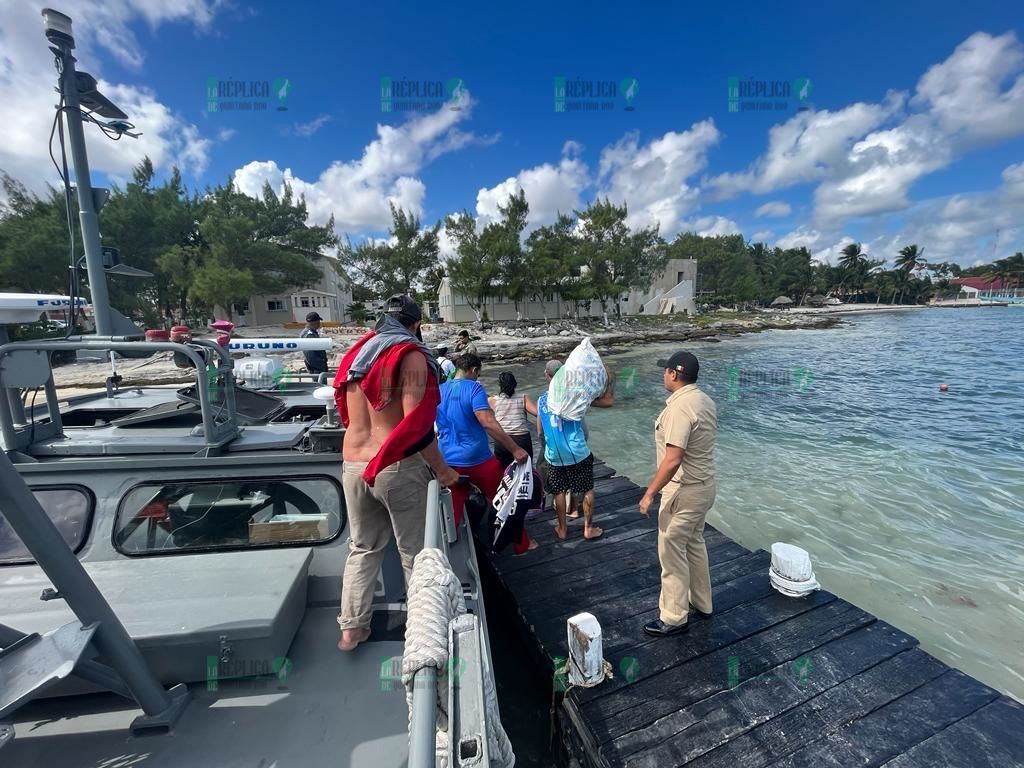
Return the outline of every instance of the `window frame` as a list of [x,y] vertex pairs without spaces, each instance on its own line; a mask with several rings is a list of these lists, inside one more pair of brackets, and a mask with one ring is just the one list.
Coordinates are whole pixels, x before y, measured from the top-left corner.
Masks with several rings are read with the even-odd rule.
[[180,555],[213,554],[228,552],[301,547],[318,547],[334,542],[347,528],[348,517],[346,501],[342,485],[338,480],[328,474],[292,476],[276,475],[237,479],[270,482],[288,482],[306,480],[325,480],[331,483],[338,492],[341,503],[340,524],[338,530],[326,539],[316,541],[270,542],[258,544],[221,545],[214,548],[205,547],[199,548],[193,547],[145,552],[127,552],[118,544],[117,537],[122,513],[127,499],[135,490],[148,486],[162,486],[189,483],[205,485],[222,484],[229,481],[223,479],[206,481],[193,478],[169,479],[162,481],[146,480],[130,486],[119,498],[111,530],[110,544],[118,554],[128,558],[169,557]]
[[[33,495],[37,491],[75,491],[83,493],[87,500],[88,508],[83,529],[83,535],[77,546],[71,548],[73,554],[77,556],[87,544],[92,533],[92,527],[96,514],[96,496],[88,486],[72,483],[59,483],[54,485],[29,486],[29,490]],[[15,566],[38,565],[38,561],[31,557],[27,560],[0,561],[0,568]],[[53,520],[47,513],[47,518]]]

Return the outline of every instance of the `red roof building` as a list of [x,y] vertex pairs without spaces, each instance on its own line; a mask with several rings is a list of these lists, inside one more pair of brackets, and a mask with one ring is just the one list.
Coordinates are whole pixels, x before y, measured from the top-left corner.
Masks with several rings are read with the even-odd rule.
[[1002,290],[1011,286],[1005,284],[1001,279],[995,278],[973,277],[963,277],[950,280],[953,284],[984,292],[995,290]]

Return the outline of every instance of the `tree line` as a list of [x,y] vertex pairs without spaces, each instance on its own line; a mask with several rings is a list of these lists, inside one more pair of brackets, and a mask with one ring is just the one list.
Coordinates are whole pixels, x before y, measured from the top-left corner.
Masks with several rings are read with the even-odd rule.
[[[286,185],[279,196],[266,184],[259,198],[243,194],[229,181],[201,192],[186,190],[177,169],[159,184],[148,158],[138,165],[124,189],[115,186],[99,217],[103,243],[120,249],[126,263],[153,273],[153,278],[110,277],[111,302],[152,325],[171,317],[209,316],[216,305],[226,310],[256,294],[280,294],[315,283],[322,276],[316,255],[338,255],[333,262],[352,285],[355,304],[346,311],[357,322],[365,315],[361,302],[403,291],[436,302],[442,280],[446,278],[482,319],[488,299],[506,297],[519,309],[526,300],[549,304],[555,297],[578,306],[596,301],[605,312],[616,311],[619,298],[631,289],[646,289],[672,258],[698,259],[697,302],[709,306],[765,306],[781,295],[800,305],[815,297],[833,296],[845,301],[921,304],[934,296],[956,295],[955,276],[981,276],[1018,287],[1024,280],[1024,256],[1020,253],[967,270],[952,262],[927,261],[922,247],[911,243],[894,255],[891,269],[856,242],[845,246],[835,266],[815,261],[807,248],[782,248],[746,241],[742,235],[702,236],[689,231],[666,241],[655,227],[629,227],[627,206],[596,199],[582,210],[559,214],[554,222],[527,232],[529,206],[522,189],[499,205],[497,218],[482,227],[466,209],[424,228],[417,216],[392,205],[388,239],[366,240],[356,245],[335,235],[333,219],[323,225],[309,224],[306,203]],[[1,177],[8,201],[0,209],[0,290],[65,293],[68,287],[69,225],[63,190],[51,189],[41,198],[7,175]],[[456,251],[446,262],[440,255],[441,225]],[[74,256],[84,253],[76,226]],[[72,221],[78,220],[72,198]]]
[[[154,327],[167,317],[211,316],[214,305],[222,307],[230,316],[233,306],[255,294],[276,294],[315,283],[323,276],[315,258],[339,246],[332,221],[322,226],[309,224],[305,200],[295,198],[287,185],[279,197],[267,184],[258,199],[244,194],[229,181],[203,191],[187,192],[176,168],[163,183],[156,183],[153,165],[147,157],[134,170],[130,181],[122,188],[115,186],[98,216],[103,245],[118,248],[125,264],[154,273],[152,278],[108,276],[111,304]],[[5,173],[0,180],[8,200],[0,210],[0,291],[68,293],[70,253],[69,222],[74,222],[74,261],[85,255],[77,222],[77,206],[72,196],[70,218],[66,209],[64,191],[52,188],[42,197],[33,194]]]

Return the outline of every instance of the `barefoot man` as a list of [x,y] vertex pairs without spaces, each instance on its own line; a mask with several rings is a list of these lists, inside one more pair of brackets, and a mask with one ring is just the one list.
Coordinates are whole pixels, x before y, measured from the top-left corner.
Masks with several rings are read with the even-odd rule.
[[[586,428],[583,419],[575,421],[554,417],[548,407],[548,393],[544,392],[537,400],[538,420],[543,432],[543,448],[545,461],[548,465],[547,478],[547,490],[555,495],[555,508],[557,516],[556,536],[563,540],[567,537],[566,494],[571,491],[574,499],[583,495],[584,535],[585,539],[595,539],[603,535],[603,529],[593,524],[594,494],[593,468],[594,458],[588,446]],[[611,407],[614,403],[613,380],[606,366],[607,386],[603,393],[590,404],[596,407]],[[545,373],[550,380],[560,367],[551,366],[551,370],[546,366]]]
[[389,298],[387,310],[373,331],[362,338],[343,356],[335,382],[339,411],[346,429],[343,451],[343,485],[351,534],[351,549],[344,572],[339,623],[342,632],[338,648],[348,652],[369,637],[373,595],[386,546],[394,532],[408,586],[414,557],[423,547],[428,483],[435,474],[444,486],[456,484],[459,475],[444,462],[437,445],[433,426],[439,399],[437,362],[420,340],[421,311],[409,296],[399,295]]

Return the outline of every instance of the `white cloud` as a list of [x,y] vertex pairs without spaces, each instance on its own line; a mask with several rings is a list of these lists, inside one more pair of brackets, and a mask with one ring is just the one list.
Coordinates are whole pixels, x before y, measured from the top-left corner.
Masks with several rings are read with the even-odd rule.
[[900,248],[910,243],[916,243],[926,248],[926,257],[931,261],[954,261],[965,265],[980,256],[984,262],[1004,257],[1024,248],[1024,163],[1009,166],[1002,171],[1002,183],[994,189],[976,194],[961,194],[921,201],[903,213],[898,232],[883,232],[871,239],[871,247],[880,257],[884,256],[891,262]]
[[799,183],[816,182],[814,224],[827,230],[841,226],[846,220],[906,209],[912,205],[910,190],[920,178],[946,167],[964,153],[983,144],[1024,135],[1024,47],[1013,32],[997,36],[978,31],[959,45],[945,60],[929,68],[920,79],[912,99],[891,91],[880,104],[857,103],[835,112],[824,111],[800,113],[770,130],[768,150],[745,171],[718,175],[706,183],[711,196],[725,199],[747,191],[762,194]]
[[[216,3],[199,0],[176,2],[111,2],[99,4],[82,0],[68,0],[59,7],[73,19],[78,68],[96,75],[101,91],[122,108],[143,135],[138,139],[125,138],[115,144],[104,137],[95,127],[85,126],[91,169],[116,178],[129,176],[132,166],[147,154],[159,169],[179,164],[184,170],[199,174],[206,167],[211,141],[201,136],[198,128],[174,113],[149,88],[104,79],[96,56],[100,49],[108,51],[129,68],[138,68],[143,60],[142,48],[131,30],[131,24],[144,20],[152,29],[169,22],[187,22],[200,29],[207,27],[215,14]],[[4,140],[0,146],[0,167],[34,191],[42,191],[47,183],[58,183],[48,155],[47,141],[54,114],[54,87],[56,79],[52,53],[47,49],[39,3],[3,1],[0,25],[0,122],[4,127]]]
[[669,236],[679,231],[682,216],[695,208],[699,191],[686,182],[706,167],[708,151],[719,142],[721,136],[713,121],[709,119],[694,124],[684,132],[670,131],[644,145],[640,145],[637,133],[628,134],[614,144],[604,148],[601,153],[598,177],[599,195],[619,204],[627,203],[629,207],[628,223],[632,226],[659,225],[662,235]]
[[774,237],[774,232],[771,230],[760,230],[755,232],[752,237],[752,242],[770,242]]
[[773,201],[761,205],[755,212],[755,217],[783,217],[788,216],[791,212],[791,206],[787,203],[783,201]]
[[303,137],[308,137],[313,135],[326,125],[332,119],[330,115],[326,114],[322,114],[312,120],[304,123],[294,123],[287,129],[287,133]]
[[765,193],[825,177],[833,167],[842,164],[849,149],[857,139],[878,126],[900,106],[903,98],[893,93],[884,104],[857,103],[834,112],[828,110],[800,112],[785,122],[770,129],[768,150],[747,170],[737,173],[725,173],[708,180],[708,186],[713,195],[719,198],[728,198],[744,192]]
[[267,181],[279,194],[286,180],[296,194],[305,196],[310,218],[314,222],[325,223],[333,213],[338,231],[345,233],[362,233],[385,230],[391,222],[389,202],[418,216],[423,216],[426,187],[415,175],[427,164],[440,155],[477,141],[490,142],[492,137],[479,138],[456,129],[456,124],[471,117],[472,101],[467,92],[457,110],[444,105],[434,112],[416,116],[397,126],[377,124],[377,138],[366,145],[360,158],[349,162],[335,161],[313,182],[296,177],[289,167],[282,169],[275,160],[253,161],[235,171],[235,183],[239,190],[250,195],[257,195]]
[[[977,32],[960,44],[948,59],[931,67],[920,80],[912,104],[922,108],[931,115],[943,132],[954,138],[961,146],[1013,137],[1024,131],[1024,73],[1020,72],[1024,64],[1024,47],[1012,31],[997,37],[984,32]],[[1010,84],[1006,91],[1001,88],[1008,80]]]
[[725,217],[714,215],[709,215],[686,222],[681,222],[680,231],[691,231],[702,236],[713,236],[743,234],[736,222]]
[[581,193],[590,183],[588,168],[579,156],[582,148],[577,142],[567,141],[563,146],[561,159],[557,165],[546,163],[524,170],[493,187],[480,189],[477,194],[476,211],[479,227],[501,218],[497,207],[522,188],[530,208],[528,230],[554,222],[559,213],[571,214],[573,210],[581,208]]

